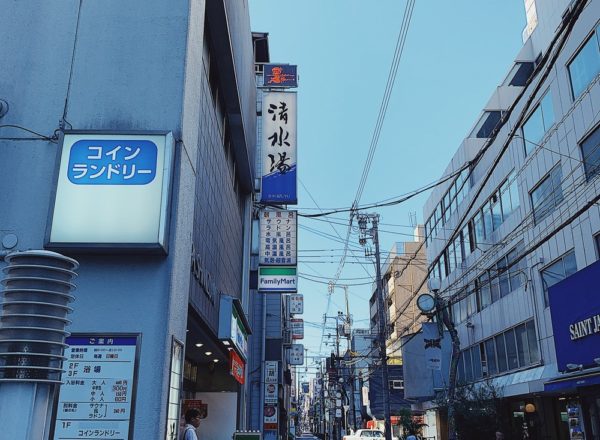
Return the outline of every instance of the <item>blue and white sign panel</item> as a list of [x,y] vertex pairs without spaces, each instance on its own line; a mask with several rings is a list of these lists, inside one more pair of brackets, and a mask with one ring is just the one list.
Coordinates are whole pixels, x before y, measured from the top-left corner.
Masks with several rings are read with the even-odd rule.
[[111,336],[75,336],[67,338],[66,343],[70,345],[65,351],[64,370],[59,394],[53,439],[60,440],[109,438],[116,440],[126,440],[131,438],[130,425],[132,418],[132,409],[137,347],[137,337]]
[[263,94],[262,127],[262,171],[261,202],[265,202],[285,204],[297,204],[297,96],[295,92],[269,92]]
[[57,184],[47,247],[62,248],[95,248],[152,247],[166,249],[167,214],[174,150],[172,133],[123,134],[89,133],[68,132],[64,135]]
[[548,291],[551,316],[558,367],[558,371],[567,371],[567,364],[581,365],[585,367],[593,367],[598,366],[593,359],[600,358],[600,296],[598,290],[598,280],[600,276],[600,261],[592,264],[550,287]]

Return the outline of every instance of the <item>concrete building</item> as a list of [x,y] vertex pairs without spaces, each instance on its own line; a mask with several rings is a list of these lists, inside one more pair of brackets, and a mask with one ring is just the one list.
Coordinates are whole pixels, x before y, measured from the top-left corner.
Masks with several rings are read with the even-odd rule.
[[393,362],[400,363],[401,353],[400,337],[404,334],[417,331],[421,322],[425,319],[416,305],[416,299],[418,295],[427,291],[426,283],[423,283],[427,276],[426,249],[424,245],[424,227],[420,226],[415,229],[414,242],[401,242],[395,243],[385,261],[382,271],[388,308],[389,329],[386,342],[386,350]]
[[567,294],[564,287],[596,270],[600,224],[598,175],[599,115],[600,92],[599,1],[526,0],[527,26],[523,34],[524,43],[505,79],[493,93],[482,114],[442,174],[455,177],[433,191],[424,208],[429,277],[441,279],[441,295],[448,300],[461,342],[459,383],[479,383],[488,379],[501,390],[507,425],[503,427],[509,438],[542,438],[555,439],[600,438],[598,373],[596,349],[581,350],[589,340],[600,346],[598,336],[576,327],[568,338],[569,325],[556,327],[560,315],[578,316],[584,320],[600,306],[598,296],[581,299],[593,285],[587,285]]
[[[90,344],[117,344],[119,337],[133,338],[136,356],[130,363],[133,381],[126,394],[126,404],[114,414],[90,423],[86,408],[67,413],[68,396],[61,396],[48,425],[54,439],[83,427],[120,429],[123,439],[177,439],[182,407],[199,406],[206,410],[199,432],[201,438],[229,439],[236,428],[246,428],[244,369],[248,333],[250,231],[256,142],[256,93],[253,48],[247,0],[181,0],[170,2],[147,0],[88,2],[71,0],[62,2],[10,2],[4,5],[0,20],[4,35],[9,35],[0,48],[4,67],[0,72],[0,187],[0,234],[2,255],[17,250],[53,248],[80,261],[70,332]],[[72,181],[97,165],[63,165],[72,182],[62,181],[60,151],[68,151],[67,139],[92,139],[86,160],[116,139],[122,147],[151,139],[164,141],[164,167],[145,171],[164,172],[163,192],[156,207],[161,220],[156,239],[136,241],[133,237],[151,212],[132,209],[125,219],[116,211],[129,210],[145,197],[132,197],[116,209],[98,195],[101,187],[111,187],[120,194],[142,190],[145,184],[126,186],[126,182],[78,185]],[[13,397],[11,405],[0,405],[5,435],[8,420],[18,420],[19,425],[28,426],[26,415]],[[127,234],[117,239],[76,234],[89,223]],[[104,179],[119,178],[121,154],[111,150],[112,159],[102,156],[111,173]],[[63,204],[61,184],[81,189],[82,198]],[[82,368],[80,388],[67,388],[79,396],[94,373]],[[64,219],[72,221],[58,240],[53,235]],[[237,381],[231,374],[232,353],[237,354]],[[4,387],[0,395],[9,396]]]

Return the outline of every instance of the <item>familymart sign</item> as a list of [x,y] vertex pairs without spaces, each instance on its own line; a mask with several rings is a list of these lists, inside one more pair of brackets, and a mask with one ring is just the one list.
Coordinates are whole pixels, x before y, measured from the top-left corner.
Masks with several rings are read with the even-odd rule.
[[258,282],[258,290],[262,292],[278,292],[293,293],[297,292],[297,267],[259,267]]

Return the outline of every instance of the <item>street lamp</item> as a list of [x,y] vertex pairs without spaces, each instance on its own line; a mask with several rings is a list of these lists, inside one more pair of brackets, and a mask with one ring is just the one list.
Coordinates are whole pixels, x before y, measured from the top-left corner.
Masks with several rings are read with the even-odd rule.
[[432,308],[431,299],[426,297],[421,298],[422,294],[417,300],[417,304],[420,304],[426,310],[425,314],[432,319],[434,315],[438,324],[440,337],[443,337],[443,326],[445,325],[448,330],[452,343],[452,354],[450,366],[447,395],[448,413],[448,438],[452,440],[456,438],[456,433],[454,415],[454,405],[457,377],[458,363],[460,355],[460,342],[457,331],[451,319],[448,310],[449,302],[443,299],[439,293],[441,288],[441,281],[437,278],[430,278],[428,282],[429,291],[433,292],[434,304],[434,308]]

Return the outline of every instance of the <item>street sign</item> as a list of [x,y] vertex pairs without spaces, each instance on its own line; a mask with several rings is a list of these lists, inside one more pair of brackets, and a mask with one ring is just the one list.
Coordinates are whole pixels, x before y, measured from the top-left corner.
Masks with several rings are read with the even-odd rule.
[[293,315],[302,314],[303,314],[304,310],[304,306],[303,295],[301,294],[291,294],[289,297],[289,313]]
[[289,365],[302,365],[304,362],[304,346],[301,344],[291,344],[289,351]]
[[295,340],[299,340],[304,339],[304,323],[303,319],[295,318],[294,318],[290,320],[290,324],[292,335],[292,339]]

